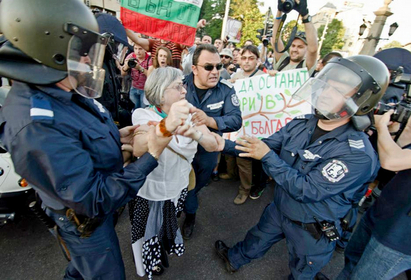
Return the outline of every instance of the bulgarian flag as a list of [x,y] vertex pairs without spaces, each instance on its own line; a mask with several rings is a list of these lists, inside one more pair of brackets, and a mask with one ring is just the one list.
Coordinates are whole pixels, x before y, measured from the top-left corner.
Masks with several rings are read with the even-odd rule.
[[121,0],[121,20],[125,28],[130,29],[136,32],[157,38],[189,46],[194,44],[196,29],[202,3],[203,0]]

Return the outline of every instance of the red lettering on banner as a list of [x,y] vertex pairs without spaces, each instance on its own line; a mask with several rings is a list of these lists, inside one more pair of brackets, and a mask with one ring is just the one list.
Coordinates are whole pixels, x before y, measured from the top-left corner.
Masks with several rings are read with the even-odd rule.
[[279,119],[273,119],[265,121],[252,121],[250,122],[251,126],[251,134],[255,136],[265,136],[272,135],[273,133],[278,131],[290,121],[293,119],[289,117],[288,117],[283,120]]

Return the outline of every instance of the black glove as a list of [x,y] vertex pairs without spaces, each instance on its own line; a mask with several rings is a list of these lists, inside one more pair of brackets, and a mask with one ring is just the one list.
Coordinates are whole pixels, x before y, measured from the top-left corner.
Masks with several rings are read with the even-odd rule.
[[298,5],[295,1],[294,11],[295,9],[302,17],[306,16],[309,12],[307,6],[307,0],[300,0],[300,2]]

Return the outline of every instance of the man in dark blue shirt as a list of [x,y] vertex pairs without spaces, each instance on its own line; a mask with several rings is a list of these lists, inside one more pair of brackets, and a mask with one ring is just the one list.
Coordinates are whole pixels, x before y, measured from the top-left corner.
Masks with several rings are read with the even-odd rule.
[[[232,84],[227,81],[220,78],[220,70],[223,68],[217,48],[209,44],[202,44],[194,51],[193,58],[192,73],[184,77],[184,83],[187,87],[186,100],[197,108],[192,120],[198,125],[205,124],[212,131],[216,132],[221,135],[224,132],[232,132],[241,128],[242,124],[241,112],[239,108],[240,103]],[[195,215],[198,208],[198,203],[197,194],[207,183],[211,176],[213,168],[217,165],[218,152],[208,153],[199,144],[198,149],[192,164],[196,175],[196,186],[194,190],[189,191],[185,203],[185,208],[186,218],[183,227],[183,238],[190,239],[193,233],[195,222]]]
[[172,131],[189,116],[188,102],[172,109],[163,127],[151,127],[149,134],[148,152],[123,169],[122,144],[133,144],[134,127],[128,127],[118,130],[108,110],[94,99],[101,95],[105,72],[102,68],[102,64],[107,37],[98,33],[99,27],[93,14],[83,2],[76,0],[63,1],[45,0],[34,1],[26,0],[3,0],[0,5],[0,29],[9,41],[0,45],[0,75],[15,80],[0,114],[0,140],[11,155],[16,172],[28,181],[40,196],[45,213],[54,220],[58,227],[58,233],[70,252],[71,260],[66,270],[65,279],[126,279],[118,239],[114,229],[113,216],[115,210],[135,197],[148,175],[157,165],[157,158],[171,139],[163,132]]
[[249,230],[244,240],[230,248],[218,239],[215,245],[217,253],[225,262],[228,271],[233,272],[254,259],[262,257],[272,245],[285,238],[290,257],[289,264],[292,279],[313,279],[330,260],[334,250],[336,242],[341,234],[341,219],[349,212],[359,193],[365,194],[367,184],[375,178],[379,167],[377,157],[366,135],[351,120],[369,112],[381,97],[388,85],[388,71],[380,61],[371,57],[363,56],[355,56],[347,59],[337,59],[329,63],[317,77],[308,81],[294,94],[294,99],[308,101],[315,110],[315,115],[311,115],[298,117],[290,122],[278,132],[263,140],[247,136],[235,143],[227,140],[220,145],[221,152],[243,157],[250,157],[261,161],[265,172],[273,178],[277,184],[274,194],[274,201],[266,207],[257,225]]

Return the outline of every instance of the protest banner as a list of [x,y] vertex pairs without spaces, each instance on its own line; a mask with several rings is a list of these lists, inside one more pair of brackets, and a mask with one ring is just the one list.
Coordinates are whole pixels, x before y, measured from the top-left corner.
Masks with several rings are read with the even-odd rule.
[[237,80],[234,85],[240,104],[240,108],[242,112],[243,124],[242,128],[236,132],[223,134],[226,139],[234,140],[244,135],[248,135],[263,138],[267,137],[278,131],[296,116],[311,113],[311,105],[303,101],[297,101],[292,99],[292,94],[309,79],[309,74],[306,68],[279,72],[274,76],[265,75],[255,76],[251,78]]
[[202,4],[203,0],[172,0],[168,1],[158,0],[121,0],[120,18],[125,28],[130,29],[136,32],[157,38],[185,45],[192,46],[194,43],[196,30]]

